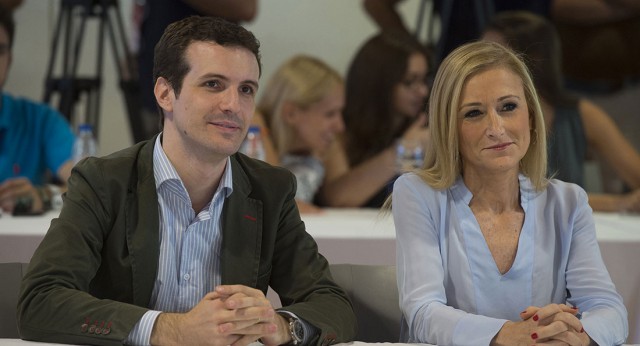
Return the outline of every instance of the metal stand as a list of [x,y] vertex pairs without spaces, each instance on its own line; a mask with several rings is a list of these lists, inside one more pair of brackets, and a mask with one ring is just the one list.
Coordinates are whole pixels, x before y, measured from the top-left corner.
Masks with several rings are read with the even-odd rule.
[[[59,93],[58,104],[57,108],[72,124],[87,123],[92,125],[96,136],[99,134],[100,92],[102,82],[105,30],[108,32],[120,85],[133,131],[141,131],[142,125],[139,120],[139,87],[133,61],[127,45],[122,19],[119,10],[117,0],[61,0],[61,7],[55,30],[45,83],[44,102],[51,103],[54,94]],[[96,42],[96,62],[93,75],[81,77],[78,76],[81,51],[87,22],[90,18],[98,19],[98,36]],[[86,110],[83,118],[75,114],[76,104],[80,101],[81,96],[85,96]],[[57,56],[61,54],[61,71],[58,78],[53,76]],[[62,52],[58,52],[61,37],[64,41]]]

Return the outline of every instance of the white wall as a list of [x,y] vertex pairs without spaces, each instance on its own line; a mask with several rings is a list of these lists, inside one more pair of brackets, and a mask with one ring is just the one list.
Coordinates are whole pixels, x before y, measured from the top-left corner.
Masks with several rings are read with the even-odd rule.
[[[262,0],[260,4],[258,18],[246,25],[258,38],[262,44],[263,67],[262,85],[264,85],[278,65],[291,56],[298,53],[307,53],[321,58],[344,74],[352,56],[364,40],[376,32],[376,28],[361,8],[361,0]],[[50,54],[53,31],[60,4],[59,0],[26,0],[16,13],[17,31],[13,52],[14,58],[5,90],[13,94],[41,100],[43,95],[46,66]],[[100,153],[104,155],[126,147],[132,144],[124,102],[117,84],[117,78],[113,63],[112,53],[109,46],[104,55],[105,70],[103,77],[101,117],[99,137]],[[95,61],[95,40],[97,35],[93,27],[89,27],[85,34],[86,40],[81,71],[88,72]],[[410,26],[414,24],[419,1],[405,1],[400,8]],[[126,26],[130,15],[131,0],[120,0],[120,7]]]

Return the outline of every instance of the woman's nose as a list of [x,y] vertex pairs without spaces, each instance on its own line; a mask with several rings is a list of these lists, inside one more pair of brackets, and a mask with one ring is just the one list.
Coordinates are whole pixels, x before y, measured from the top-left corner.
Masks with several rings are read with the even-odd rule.
[[487,117],[486,116],[487,122],[487,134],[490,136],[501,136],[504,132],[503,120],[501,116],[494,110],[489,110]]

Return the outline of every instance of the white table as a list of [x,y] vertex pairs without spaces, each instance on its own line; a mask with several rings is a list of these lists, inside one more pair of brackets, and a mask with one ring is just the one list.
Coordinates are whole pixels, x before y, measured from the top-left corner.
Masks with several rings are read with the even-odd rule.
[[[395,230],[391,216],[381,215],[377,210],[367,209],[328,209],[318,215],[303,215],[307,230],[316,239],[321,253],[332,263],[373,264],[395,264]],[[619,292],[622,296],[629,313],[630,334],[628,342],[640,344],[640,216],[633,215],[594,213],[597,235],[604,261]],[[44,236],[52,218],[56,217],[56,213],[52,212],[42,216],[14,217],[5,214],[0,219],[0,262],[28,262],[36,248]]]
[[61,346],[65,344],[51,343],[39,342],[27,341],[19,339],[12,339],[0,338],[0,346],[22,346],[26,345],[39,346],[48,346],[59,345]]

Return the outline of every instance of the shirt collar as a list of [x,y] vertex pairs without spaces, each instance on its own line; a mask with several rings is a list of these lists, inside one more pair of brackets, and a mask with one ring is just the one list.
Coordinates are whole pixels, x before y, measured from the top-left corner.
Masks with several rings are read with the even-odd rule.
[[[179,181],[184,189],[184,185],[176,170],[166,155],[162,147],[161,141],[162,133],[160,133],[156,138],[154,146],[153,161],[153,167],[156,186],[157,191],[165,181],[174,180]],[[231,162],[230,158],[228,157],[225,169],[222,176],[218,187],[216,193],[219,191],[224,191],[225,198],[230,196],[233,191],[233,186]]]
[[[528,177],[521,173],[519,173],[518,177],[519,181],[520,197],[520,202],[524,209],[525,205],[536,196],[536,192],[531,181]],[[464,182],[462,175],[459,175],[451,189],[454,194],[463,200],[465,204],[469,204],[473,196],[471,192],[467,187]]]

